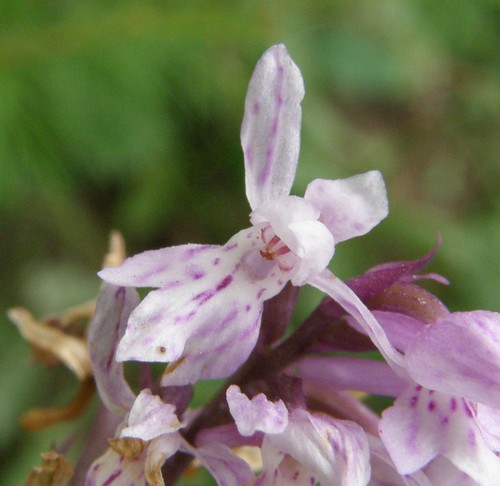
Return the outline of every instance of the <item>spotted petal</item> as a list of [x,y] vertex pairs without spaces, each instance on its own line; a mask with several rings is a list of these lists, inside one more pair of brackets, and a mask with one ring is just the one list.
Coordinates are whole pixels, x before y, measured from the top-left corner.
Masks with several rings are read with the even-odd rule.
[[489,406],[498,408],[500,403],[500,314],[486,311],[476,311],[461,313],[452,313],[425,328],[412,343],[406,354],[409,372],[415,381],[427,387],[467,398]]
[[[264,259],[259,255],[261,227],[257,226],[237,233],[224,247],[186,246],[168,249],[163,254],[159,249],[155,255],[145,254],[127,260],[123,266],[115,269],[105,269],[101,273],[106,279],[123,284],[154,282],[162,285],[162,289],[151,292],[131,314],[126,332],[118,348],[117,360],[128,360],[173,362],[163,379],[163,385],[184,385],[201,379],[218,378],[229,375],[245,360],[254,346],[258,335],[263,301],[277,294],[288,280],[286,273],[275,264]],[[158,260],[159,272],[154,272],[154,259],[166,253],[174,262]]]
[[410,474],[424,467],[434,458],[441,455],[447,458],[459,469],[483,485],[496,485],[500,476],[500,459],[487,446],[475,422],[469,406],[466,401],[460,398],[428,390],[420,386],[412,386],[396,400],[394,406],[383,412],[380,424],[380,436],[400,474]]
[[250,206],[254,209],[264,202],[289,194],[295,175],[300,145],[301,110],[300,104],[304,95],[304,86],[300,71],[290,57],[284,45],[280,44],[272,47],[266,51],[256,66],[250,82],[245,102],[245,112],[241,130],[241,141],[245,159],[246,191]]

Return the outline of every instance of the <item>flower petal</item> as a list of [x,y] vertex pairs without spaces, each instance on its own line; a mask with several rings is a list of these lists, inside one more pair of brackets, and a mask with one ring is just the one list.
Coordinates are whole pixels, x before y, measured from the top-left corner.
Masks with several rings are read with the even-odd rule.
[[131,288],[118,287],[104,282],[101,288],[96,306],[95,312],[88,331],[88,346],[96,385],[101,399],[107,408],[117,415],[122,416],[128,413],[134,402],[135,396],[125,379],[123,372],[123,364],[116,361],[115,356],[117,346],[125,331],[129,315],[139,302],[139,297],[135,289]]
[[[182,280],[174,274],[168,277],[169,281],[162,289],[151,292],[131,314],[125,336],[118,346],[117,360],[159,361],[172,363],[162,381],[163,385],[182,385],[194,382],[199,379],[219,378],[229,375],[245,360],[255,344],[259,330],[263,301],[277,294],[284,286],[288,279],[286,271],[281,270],[275,262],[269,262],[260,256],[259,250],[262,246],[261,227],[257,226],[241,231],[222,247],[201,250],[197,258],[193,257],[187,261],[181,275],[186,275],[189,268],[195,267],[200,270],[201,277]],[[271,263],[261,273],[249,255],[255,254],[258,262]]]
[[300,104],[304,95],[304,86],[300,71],[289,55],[283,44],[273,46],[267,50],[257,64],[250,82],[245,102],[245,111],[241,131],[241,140],[245,162],[247,197],[252,208],[258,207],[262,202],[271,200],[283,195],[288,195],[294,181],[300,146],[301,109]]
[[312,383],[325,389],[342,390],[357,390],[372,394],[396,397],[407,387],[407,382],[398,377],[386,363],[374,360],[345,357],[309,357],[302,360],[299,365],[301,378],[309,383]]
[[234,419],[240,434],[247,436],[253,435],[256,431],[260,431],[268,433],[278,433],[283,432],[288,423],[288,411],[282,400],[275,402],[270,402],[263,393],[258,394],[250,400],[247,396],[240,391],[239,387],[235,385],[231,385],[226,392],[226,396],[230,411]]
[[[275,450],[289,455],[313,472],[316,478],[321,484],[350,485],[367,485],[370,475],[369,452],[366,436],[362,428],[353,422],[335,420],[326,415],[311,414],[301,409],[296,409],[289,416],[288,426],[282,434],[266,434],[264,442]],[[266,464],[267,456],[263,451],[264,468],[268,470]],[[331,482],[334,477],[336,482]]]
[[363,329],[372,340],[387,361],[400,377],[405,378],[407,375],[404,365],[403,357],[397,352],[388,339],[383,329],[373,315],[350,288],[338,278],[332,274],[327,269],[325,271],[309,280],[308,283],[326,293],[351,315]]
[[230,448],[222,444],[212,443],[196,449],[191,448],[187,451],[194,455],[212,475],[219,485],[234,486],[248,485],[253,484],[255,477],[249,465],[242,459],[232,452]]
[[363,174],[356,175],[346,179],[330,180],[316,179],[309,184],[304,197],[320,209],[321,213],[320,219],[327,227],[333,235],[336,243],[358,236],[366,234],[383,219],[388,215],[388,201],[384,182],[380,171],[370,171]]
[[498,408],[500,401],[500,314],[486,311],[472,311],[474,312],[453,313],[431,325],[425,327],[424,331],[417,336],[406,352],[409,373],[415,381],[427,387],[451,394],[461,396],[480,403]]
[[163,434],[170,434],[180,429],[182,424],[178,421],[174,406],[163,402],[158,396],[153,395],[149,389],[144,389],[139,394],[130,412],[128,420],[128,427],[124,428],[120,433],[120,438],[129,437],[137,438],[146,441],[151,440]]
[[202,284],[202,280],[213,267],[222,263],[215,259],[220,256],[221,246],[207,245],[188,244],[155,250],[147,251],[126,259],[119,267],[106,267],[97,274],[104,280],[117,286],[134,287],[176,288],[196,283]]
[[149,484],[145,476],[145,451],[141,456],[133,458],[124,458],[109,447],[104,454],[94,461],[87,474],[85,486],[104,486],[102,485],[117,486],[127,484],[139,486],[148,486]]
[[384,411],[380,423],[380,436],[400,474],[410,474],[422,468],[438,455],[442,455],[447,458],[458,468],[470,476],[481,484],[494,486],[500,476],[500,459],[487,446],[465,400],[441,393],[428,390],[420,386],[412,386],[396,400],[394,406]]

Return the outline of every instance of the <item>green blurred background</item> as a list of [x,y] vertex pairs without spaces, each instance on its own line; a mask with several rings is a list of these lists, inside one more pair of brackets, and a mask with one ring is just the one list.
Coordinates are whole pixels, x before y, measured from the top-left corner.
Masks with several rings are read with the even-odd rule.
[[[186,242],[222,243],[249,223],[239,133],[247,84],[256,62],[269,45],[283,41],[305,77],[301,157],[294,192],[301,195],[312,178],[338,178],[377,168],[384,172],[391,204],[390,217],[369,235],[339,246],[331,268],[344,279],[383,261],[415,258],[432,248],[439,231],[444,242],[431,268],[452,280],[450,288],[432,286],[453,310],[487,308],[499,311],[498,294],[500,231],[499,167],[500,75],[500,10],[498,1],[381,0],[247,1],[123,1],[85,0],[22,1],[0,0],[0,256],[1,260],[0,387],[0,485],[21,485],[29,467],[39,462],[39,453],[74,430],[75,424],[57,426],[39,434],[20,430],[18,416],[33,406],[63,405],[75,392],[77,383],[65,369],[47,371],[31,363],[30,349],[5,317],[5,309],[21,304],[39,317],[91,299],[100,287],[95,272],[99,269],[111,229],[120,229],[126,238],[129,253]],[[318,297],[308,292],[300,305],[308,309]],[[90,411],[78,426],[92,418]]]

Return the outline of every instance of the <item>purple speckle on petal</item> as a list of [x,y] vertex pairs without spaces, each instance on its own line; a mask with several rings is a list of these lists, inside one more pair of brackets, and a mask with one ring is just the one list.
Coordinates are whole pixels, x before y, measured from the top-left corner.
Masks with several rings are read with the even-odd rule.
[[299,471],[295,471],[292,477],[292,478],[295,482],[299,477],[300,473]]
[[197,266],[193,265],[186,268],[186,272],[187,276],[195,280],[199,280],[205,276],[205,272],[200,268]]
[[469,430],[468,432],[468,436],[467,436],[469,444],[473,447],[475,447],[477,442],[475,433],[473,430]]
[[185,260],[189,260],[200,253],[215,247],[212,245],[199,245],[192,248],[189,248],[185,250],[184,257]]
[[450,401],[450,410],[454,412],[455,411],[457,410],[457,402],[456,398],[452,397]]
[[216,291],[219,291],[227,287],[233,281],[233,277],[231,275],[227,275],[218,285],[217,284]]
[[257,101],[255,101],[255,102],[252,109],[253,114],[256,115],[260,112],[260,103]]
[[215,267],[216,266],[220,263],[220,258],[218,257],[216,258],[212,261],[212,263]]
[[211,290],[205,290],[196,295],[192,298],[192,300],[198,302],[199,304],[203,304],[209,300],[214,296],[214,292]]
[[234,243],[232,243],[232,244],[225,247],[224,246],[224,251],[230,251],[238,247],[238,243],[236,242]]
[[417,396],[419,395],[414,395],[410,398],[409,405],[411,408],[415,408],[418,402],[419,397]]
[[251,310],[252,306],[247,304],[245,307],[245,311],[248,312]]
[[427,407],[429,412],[433,412],[431,411],[435,410],[436,406],[436,402],[434,400],[430,400]]
[[311,476],[310,481],[311,486],[314,486],[315,485],[316,481],[315,477],[312,477]]
[[123,470],[119,469],[120,470],[117,470],[109,476],[107,480],[103,482],[103,486],[107,486],[111,484],[114,480],[122,474]]
[[257,299],[260,299],[264,293],[267,289],[265,288],[260,288],[256,296]]

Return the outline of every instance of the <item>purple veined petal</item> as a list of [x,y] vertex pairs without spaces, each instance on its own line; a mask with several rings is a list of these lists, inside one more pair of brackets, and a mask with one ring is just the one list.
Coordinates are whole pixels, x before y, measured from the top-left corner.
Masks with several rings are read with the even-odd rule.
[[414,380],[426,387],[466,398],[493,407],[498,407],[500,403],[500,314],[486,311],[472,311],[474,312],[453,313],[431,325],[418,335],[406,352],[408,371]]
[[[131,314],[126,333],[119,345],[117,353],[117,360],[157,361],[174,363],[167,371],[162,383],[166,385],[182,385],[194,382],[199,379],[220,378],[229,375],[245,360],[255,344],[259,330],[263,302],[277,294],[289,279],[292,268],[283,269],[274,261],[268,261],[258,253],[262,247],[261,225],[241,231],[226,244],[211,255],[211,270],[202,278],[192,280],[189,285],[167,286],[150,293]],[[194,264],[191,259],[187,265]]]
[[[202,380],[224,378],[233,373],[248,357],[255,346],[259,333],[263,306],[261,302],[233,300],[228,297],[227,308],[220,306],[220,313],[208,315],[200,325],[197,332],[193,333],[186,342],[182,357],[178,362],[167,368],[161,380],[162,386],[177,386]],[[216,318],[215,322],[210,319]]]
[[388,215],[388,201],[384,182],[380,171],[370,171],[363,174],[356,175],[346,179],[330,180],[316,179],[308,185],[304,198],[312,202],[321,212],[320,220],[324,223],[333,235],[336,243],[358,236],[366,234]]
[[[362,428],[353,422],[335,420],[326,415],[318,414],[312,414],[300,409],[295,409],[289,416],[288,426],[282,434],[266,434],[263,447],[263,454],[264,466],[267,472],[270,466],[266,463],[269,449],[289,455],[299,463],[306,467],[306,471],[313,473],[316,480],[323,484],[345,486],[361,486],[367,484],[370,476],[369,451],[366,436]],[[292,468],[297,465],[292,462]],[[304,482],[298,484],[308,484]]]
[[198,448],[193,448],[185,441],[180,449],[195,456],[210,473],[217,482],[218,485],[231,486],[252,485],[255,480],[255,476],[250,467],[244,460],[240,458],[228,447],[222,444],[216,443],[208,444]]
[[299,363],[300,375],[303,380],[326,389],[341,390],[355,390],[378,395],[395,397],[400,395],[407,388],[408,382],[398,377],[386,363],[374,360],[345,357],[309,357],[304,359]]
[[402,379],[407,377],[403,358],[392,345],[388,339],[383,329],[373,315],[350,288],[342,281],[327,270],[309,280],[308,283],[329,295],[334,300],[350,314],[364,330],[380,351],[389,364]]
[[300,71],[289,55],[284,45],[280,44],[272,47],[266,51],[258,62],[251,78],[245,102],[245,111],[241,131],[241,142],[244,154],[246,179],[246,191],[250,206],[254,209],[264,202],[289,194],[295,175],[300,146],[301,108],[300,104],[304,96],[304,86]]
[[[128,258],[119,267],[108,267],[101,270],[98,274],[102,279],[115,285],[129,287],[143,287],[174,288],[196,284],[203,285],[203,281],[212,271],[215,259],[220,258],[221,246],[209,245],[188,244],[155,250],[147,251]],[[218,260],[216,265],[224,265],[225,261]]]
[[86,477],[85,486],[120,486],[125,485],[144,486],[148,486],[148,482],[145,475],[145,450],[139,457],[133,458],[125,458],[120,455],[110,448],[104,454],[94,461],[89,470]]
[[153,395],[149,389],[146,389],[141,391],[131,409],[128,420],[128,427],[121,430],[120,438],[128,437],[137,438],[146,441],[151,440],[163,434],[171,434],[179,430],[182,425],[179,421],[175,413],[175,408],[173,405],[164,403],[158,396]]
[[392,407],[384,411],[380,423],[380,437],[400,473],[411,474],[426,466],[431,460],[440,455],[446,457],[459,469],[481,484],[495,486],[500,476],[500,459],[487,446],[465,400],[460,398],[426,389],[419,385],[410,387],[396,401]]
[[88,346],[96,385],[101,399],[107,408],[117,415],[122,416],[127,414],[135,400],[135,396],[124,377],[122,363],[118,363],[115,359],[116,350],[119,342],[125,332],[127,321],[131,312],[139,304],[139,297],[135,289],[118,287],[104,282],[101,288],[98,299],[95,312],[90,325],[88,335]]
[[235,385],[231,385],[226,392],[226,396],[230,411],[234,419],[239,432],[244,436],[251,436],[257,431],[274,434],[283,432],[288,424],[288,411],[282,400],[275,402],[268,401],[263,392],[250,399],[240,391],[239,387]]

